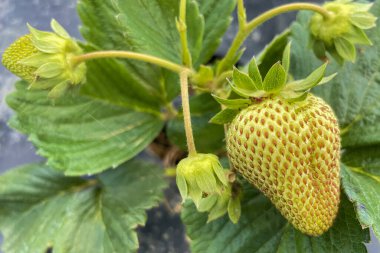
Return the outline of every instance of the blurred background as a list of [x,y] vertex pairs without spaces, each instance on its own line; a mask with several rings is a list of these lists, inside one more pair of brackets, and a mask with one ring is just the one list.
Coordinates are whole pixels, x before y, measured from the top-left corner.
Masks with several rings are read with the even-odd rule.
[[[81,39],[79,31],[80,21],[76,12],[76,0],[0,0],[0,49],[1,55],[6,47],[19,37],[27,33],[26,22],[39,29],[44,30],[50,30],[50,21],[53,17],[68,30],[73,37]],[[9,128],[6,124],[12,113],[5,101],[5,96],[13,90],[13,83],[18,79],[0,65],[0,174],[11,168],[24,164],[44,160],[35,154],[35,149],[25,136]],[[169,211],[167,206],[172,204],[168,203],[149,212],[147,226],[139,229],[140,253],[168,253],[189,252],[183,228],[178,214]],[[255,53],[259,53],[268,42],[276,35],[288,27],[295,17],[294,13],[279,16],[270,22],[266,23],[253,33],[245,43],[247,49],[241,63],[247,62]],[[245,0],[249,19],[276,5],[296,1],[256,0]],[[222,43],[216,54],[216,57],[224,55],[237,31],[237,22],[235,18]],[[367,245],[369,253],[380,253],[380,244],[372,234],[372,242]],[[167,190],[166,195],[175,202],[179,200],[174,182],[171,188]],[[0,245],[2,239],[0,234]]]

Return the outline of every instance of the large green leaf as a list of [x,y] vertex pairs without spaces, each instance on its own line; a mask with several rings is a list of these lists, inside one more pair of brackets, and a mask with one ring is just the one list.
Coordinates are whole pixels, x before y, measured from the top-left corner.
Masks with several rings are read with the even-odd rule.
[[39,154],[48,158],[48,165],[63,171],[68,175],[74,175],[93,174],[118,165],[130,159],[141,151],[155,138],[162,127],[163,123],[159,115],[136,111],[123,107],[113,105],[82,96],[68,96],[52,101],[48,99],[46,91],[35,91],[27,90],[25,83],[21,82],[16,85],[17,90],[6,98],[11,108],[15,110],[16,114],[11,120],[10,125],[24,133],[29,134],[29,139],[37,146]]
[[[160,111],[160,104],[165,104],[165,99],[161,97],[160,91],[156,89],[145,80],[140,78],[136,73],[129,71],[120,61],[113,59],[101,59],[87,62],[87,81],[81,88],[81,94],[103,100],[109,103],[120,106],[131,108],[142,111]],[[87,51],[90,51],[94,48],[86,46]]]
[[203,37],[203,46],[198,59],[197,60],[196,65],[203,64],[207,63],[213,55],[218,47],[221,41],[223,36],[230,24],[232,19],[231,14],[234,9],[236,4],[236,0],[197,0],[199,7],[200,11],[203,15],[205,23],[205,27]]
[[[358,153],[348,152],[343,156],[347,166],[342,166],[342,181],[344,189],[350,200],[354,203],[358,217],[363,227],[372,227],[377,238],[380,238],[380,168],[379,164],[380,158],[380,148],[377,146],[377,151],[369,149],[365,149]],[[368,154],[377,155],[373,157]],[[369,162],[368,158],[373,160]],[[368,151],[367,155],[363,154]]]
[[[194,133],[195,143],[199,152],[214,152],[222,150],[225,145],[223,140],[224,138],[224,131],[223,126],[210,123],[208,122],[216,113],[220,111],[220,106],[209,93],[203,93],[203,94],[191,97],[190,100],[190,106],[193,131]],[[170,141],[184,150],[187,150],[185,131],[184,132],[183,116],[181,112],[175,119],[168,122],[167,133]]]
[[138,226],[145,224],[146,218],[145,211],[156,205],[162,197],[162,191],[166,184],[160,169],[151,164],[135,161],[131,161],[115,170],[109,171],[94,178],[86,179],[71,177],[66,177],[54,170],[39,164],[28,165],[10,171],[0,177],[0,230],[4,237],[2,251],[9,253],[46,253],[48,248],[52,248],[54,253],[86,253],[135,252],[138,247],[137,233],[133,230]]
[[[342,131],[342,144],[344,147],[365,146],[380,143],[380,106],[380,19],[376,28],[369,31],[369,36],[374,45],[371,47],[363,47],[358,50],[358,56],[357,60],[354,64],[346,62],[342,67],[335,63],[329,64],[328,73],[338,72],[338,76],[328,84],[313,89],[314,93],[321,97],[331,105],[337,115]],[[297,79],[306,77],[312,70],[323,63],[315,57],[309,45],[308,25],[310,14],[304,12],[299,15],[298,20],[292,27],[292,73]],[[380,13],[380,1],[377,0],[371,11],[377,15]]]
[[361,168],[370,173],[376,175],[380,176],[380,146],[373,146],[369,147],[365,147],[355,148],[344,150],[342,158],[342,162],[352,167]]
[[269,70],[276,62],[281,61],[283,56],[283,52],[288,43],[289,38],[290,34],[290,30],[286,28],[286,30],[276,36],[262,51],[258,56],[258,64],[260,72],[262,76],[265,76]]
[[187,233],[191,240],[191,247],[193,252],[202,253],[202,252],[213,253],[233,252],[240,253],[271,253],[275,252],[290,253],[356,253],[367,252],[364,243],[369,241],[369,233],[368,229],[363,230],[357,220],[352,205],[345,196],[342,196],[341,204],[338,216],[332,228],[322,236],[318,237],[311,237],[304,235],[293,228],[279,213],[267,198],[249,185],[245,185],[244,196],[242,207],[242,215],[237,225],[232,224],[226,216],[206,225],[207,218],[207,214],[203,213],[198,213],[192,204],[187,203],[182,213],[182,217],[187,227]]
[[[181,49],[179,36],[175,21],[179,14],[178,6],[179,0],[144,0],[140,1],[130,0],[123,1],[117,0],[79,0],[78,5],[78,11],[83,23],[81,30],[83,37],[91,44],[95,46],[92,50],[98,49],[115,50],[128,50],[155,55],[181,64]],[[235,6],[236,0],[211,0],[203,1],[188,0],[187,13],[187,23],[189,47],[193,58],[194,67],[207,62],[215,52],[221,40],[231,21],[230,15]],[[178,78],[176,74],[152,65],[134,61],[123,60],[129,80],[123,83],[108,81],[109,74],[105,74],[105,79],[101,85],[109,89],[109,94],[103,94],[96,96],[113,102],[115,98],[122,102],[132,98],[129,93],[143,93],[148,90],[146,97],[153,101],[160,102],[166,104],[179,94]],[[97,95],[96,91],[85,94]],[[141,86],[140,90],[133,87]]]
[[[81,28],[81,32],[86,41],[99,50],[127,50],[151,54],[159,56],[171,55],[169,58],[176,57],[175,61],[179,63],[180,51],[173,52],[173,47],[169,42],[162,44],[162,40],[156,45],[151,44],[157,42],[154,36],[158,33],[162,34],[159,38],[167,38],[167,33],[172,34],[176,31],[175,24],[175,20],[173,16],[168,17],[161,15],[161,11],[158,9],[157,14],[145,13],[153,10],[147,10],[140,13],[134,13],[133,16],[138,18],[129,24],[125,24],[125,14],[120,7],[119,1],[103,0],[80,0],[78,3],[78,12],[83,24]],[[129,88],[141,86],[141,88],[149,86],[155,91],[155,97],[149,97],[152,101],[157,100],[163,103],[167,103],[179,94],[179,84],[177,74],[149,64],[131,60],[123,60],[124,66],[129,74],[133,79],[120,85],[108,81],[102,85],[109,88],[114,95],[118,95],[118,99],[130,99],[129,93],[125,91],[125,87]],[[152,21],[153,17],[159,20],[159,24],[166,25],[169,19],[172,18],[173,31],[159,30],[155,23],[148,27],[140,27],[143,25],[149,25],[145,22]],[[121,1],[123,9],[128,4],[132,9],[144,6],[144,1]],[[137,38],[131,31],[140,29],[144,31],[148,37]],[[151,43],[146,46],[142,45],[141,39]],[[114,97],[102,97],[112,101]],[[109,73],[104,78],[109,78]],[[173,46],[178,50],[178,46]],[[136,92],[133,88],[131,91]]]

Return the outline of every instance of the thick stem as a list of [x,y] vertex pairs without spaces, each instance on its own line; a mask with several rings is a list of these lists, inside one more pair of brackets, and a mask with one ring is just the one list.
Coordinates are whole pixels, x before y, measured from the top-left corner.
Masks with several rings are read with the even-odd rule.
[[191,117],[189,100],[188,87],[188,71],[185,70],[180,73],[181,93],[182,104],[184,121],[185,132],[186,136],[189,155],[190,156],[192,156],[197,154],[195,145],[194,140],[191,121]]
[[187,67],[191,67],[192,65],[192,61],[191,54],[188,47],[187,33],[186,16],[186,7],[187,1],[185,0],[181,0],[180,5],[180,10],[179,19],[177,23],[177,28],[179,32],[180,36],[182,51],[182,56],[183,64],[187,66]]
[[246,39],[253,30],[263,23],[272,18],[280,14],[292,11],[304,10],[308,10],[313,11],[319,13],[327,19],[331,16],[327,10],[320,6],[315,4],[307,3],[292,3],[280,6],[267,11],[262,14],[249,22],[243,27],[240,26],[240,28],[237,34],[226,55],[219,65],[218,71],[218,75],[222,73],[233,65],[235,57],[241,46]]
[[113,51],[100,51],[83,54],[84,55],[74,56],[72,59],[73,64],[76,65],[89,60],[105,58],[122,58],[138,60],[154,64],[167,69],[171,70],[175,72],[180,73],[184,70],[191,73],[191,71],[183,66],[174,63],[154,56],[134,52],[126,51]]

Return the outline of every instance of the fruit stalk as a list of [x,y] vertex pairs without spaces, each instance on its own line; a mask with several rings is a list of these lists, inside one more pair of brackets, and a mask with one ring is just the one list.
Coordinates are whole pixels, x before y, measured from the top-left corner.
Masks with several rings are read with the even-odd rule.
[[82,62],[95,59],[110,58],[122,58],[138,60],[154,64],[161,67],[168,69],[175,72],[180,73],[185,69],[187,73],[191,73],[191,71],[183,66],[154,56],[134,52],[126,51],[111,50],[107,51],[99,51],[83,54],[72,58],[72,62],[76,65]]
[[182,106],[183,110],[184,124],[189,156],[192,156],[197,154],[195,145],[194,140],[191,121],[191,117],[189,101],[188,86],[188,72],[187,70],[183,70],[180,74],[181,92]]
[[[247,23],[240,22],[239,26],[239,30],[226,55],[219,65],[218,71],[217,75],[221,74],[232,66],[236,55],[240,48],[243,43],[249,35],[251,33],[260,25],[270,19],[280,14],[292,11],[304,10],[308,10],[313,11],[319,13],[324,17],[328,19],[330,16],[329,12],[322,7],[318,5],[309,3],[293,3],[289,4],[286,4],[272,9],[265,12],[254,19]],[[243,21],[243,19],[239,17],[239,21]],[[243,8],[240,6],[240,11]],[[242,16],[240,13],[238,17]]]

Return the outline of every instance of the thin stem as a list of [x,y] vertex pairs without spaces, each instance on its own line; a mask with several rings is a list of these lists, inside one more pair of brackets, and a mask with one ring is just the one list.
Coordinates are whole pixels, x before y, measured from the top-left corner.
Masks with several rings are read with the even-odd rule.
[[293,3],[289,4],[286,4],[272,9],[265,12],[249,22],[243,27],[239,29],[239,30],[225,57],[221,62],[218,69],[218,75],[222,73],[233,65],[235,57],[241,46],[246,39],[253,30],[263,23],[272,18],[280,14],[292,11],[301,10],[310,10],[319,13],[327,19],[331,17],[331,14],[327,10],[320,6],[315,4],[307,3]]
[[262,14],[248,23],[246,28],[249,32],[252,31],[258,26],[270,19],[280,14],[293,11],[306,10],[308,10],[316,12],[322,15],[324,18],[328,19],[332,16],[331,15],[327,10],[320,6],[315,4],[307,3],[293,3],[289,4],[286,4],[270,10]]
[[185,71],[181,71],[180,75],[181,91],[181,95],[183,112],[185,131],[186,136],[189,155],[190,156],[196,155],[197,154],[195,145],[194,140],[191,121],[191,117],[189,101],[188,86],[188,71],[184,70]]
[[186,7],[187,1],[185,0],[181,0],[180,5],[180,10],[179,19],[177,23],[177,28],[180,34],[181,45],[182,49],[182,56],[183,64],[187,66],[187,67],[191,67],[192,65],[192,60],[190,52],[188,46],[187,34],[186,15]]
[[96,59],[107,58],[122,58],[138,60],[154,64],[167,69],[171,70],[175,72],[180,73],[185,69],[189,72],[190,70],[183,66],[154,56],[134,52],[126,51],[113,51],[100,51],[83,54],[78,56],[74,56],[72,59],[73,65],[77,65],[85,61]]
[[238,12],[238,17],[239,29],[244,29],[244,28],[246,24],[246,11],[244,5],[244,0],[238,0],[237,4]]

